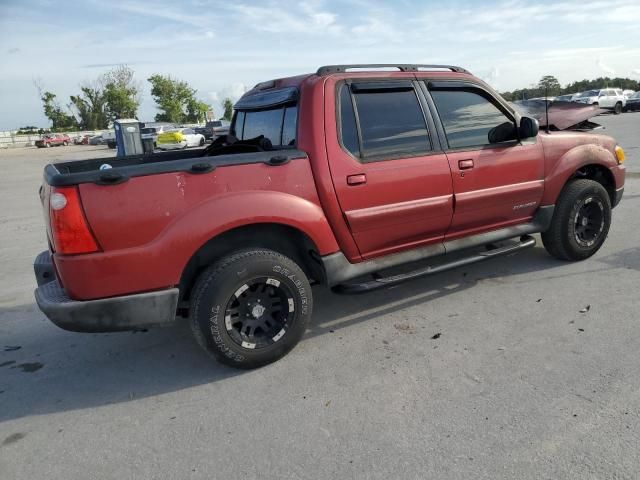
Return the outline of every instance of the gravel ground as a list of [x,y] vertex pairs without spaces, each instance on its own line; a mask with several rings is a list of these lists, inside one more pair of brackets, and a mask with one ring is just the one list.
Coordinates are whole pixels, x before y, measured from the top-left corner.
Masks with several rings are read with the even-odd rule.
[[[37,190],[46,161],[114,155],[105,147],[70,147],[45,150],[28,149],[0,152],[3,175],[0,179],[0,259],[4,273],[0,282],[0,479],[155,479],[270,478],[333,479],[337,478],[556,479],[634,479],[640,477],[640,356],[638,352],[638,299],[634,292],[640,282],[640,174],[629,175],[624,200],[615,211],[609,238],[600,252],[585,262],[570,264],[551,259],[541,246],[489,263],[471,266],[368,295],[339,297],[322,288],[314,288],[316,309],[313,323],[303,342],[283,360],[259,370],[239,371],[220,366],[200,351],[184,326],[140,333],[78,334],[61,331],[46,320],[33,303],[32,259],[46,246]],[[638,137],[640,114],[598,117],[627,150],[629,171],[640,172]]]

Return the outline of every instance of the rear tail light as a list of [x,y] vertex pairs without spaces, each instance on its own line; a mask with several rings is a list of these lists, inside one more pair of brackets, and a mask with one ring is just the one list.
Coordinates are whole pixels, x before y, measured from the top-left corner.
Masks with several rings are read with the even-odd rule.
[[52,189],[49,201],[52,238],[56,253],[63,254],[75,254],[95,252],[100,249],[87,223],[82,207],[77,187],[58,187]]

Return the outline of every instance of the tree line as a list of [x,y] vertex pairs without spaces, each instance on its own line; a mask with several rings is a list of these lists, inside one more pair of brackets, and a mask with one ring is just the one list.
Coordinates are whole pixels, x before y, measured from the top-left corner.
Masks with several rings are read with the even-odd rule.
[[501,94],[507,101],[524,100],[538,97],[551,96],[557,96],[565,94],[572,94],[582,92],[589,90],[605,88],[613,88],[628,89],[636,91],[640,90],[640,82],[629,78],[615,77],[617,78],[601,77],[590,80],[586,79],[569,83],[563,88],[556,77],[549,75],[544,75],[537,84],[530,87],[501,93]]
[[[141,86],[134,78],[134,71],[126,65],[121,65],[102,74],[93,81],[86,81],[79,85],[79,94],[69,96],[69,102],[63,108],[56,94],[44,89],[42,80],[38,79],[34,81],[45,115],[51,121],[51,130],[56,132],[74,130],[100,130],[108,128],[114,120],[124,118],[136,118],[140,102]],[[155,117],[155,121],[175,123],[198,123],[206,119],[206,113],[212,110],[212,106],[197,99],[197,91],[186,82],[167,75],[155,74],[146,79],[151,85],[151,94],[160,111]],[[233,110],[233,102],[227,97],[223,103],[225,119],[230,120]],[[36,127],[24,127],[21,131],[34,131]]]

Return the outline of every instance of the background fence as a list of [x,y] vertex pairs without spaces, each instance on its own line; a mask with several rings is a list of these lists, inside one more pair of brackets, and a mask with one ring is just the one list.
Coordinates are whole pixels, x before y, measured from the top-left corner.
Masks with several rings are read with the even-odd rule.
[[[33,146],[35,141],[41,138],[40,134],[17,135],[15,131],[5,131],[0,133],[0,149],[22,147],[28,147]],[[103,131],[87,131],[65,132],[70,138],[72,142],[74,137],[88,135],[92,136],[102,134],[108,130]]]

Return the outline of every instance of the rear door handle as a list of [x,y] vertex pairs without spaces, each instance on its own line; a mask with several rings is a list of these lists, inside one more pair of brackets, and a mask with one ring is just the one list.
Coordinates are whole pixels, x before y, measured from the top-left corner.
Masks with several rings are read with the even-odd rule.
[[366,182],[366,175],[364,174],[354,174],[356,175],[351,175],[347,176],[347,184],[352,186],[355,185],[365,184]]
[[474,163],[473,159],[466,159],[462,160],[459,160],[458,164],[460,170],[470,169],[474,167]]

